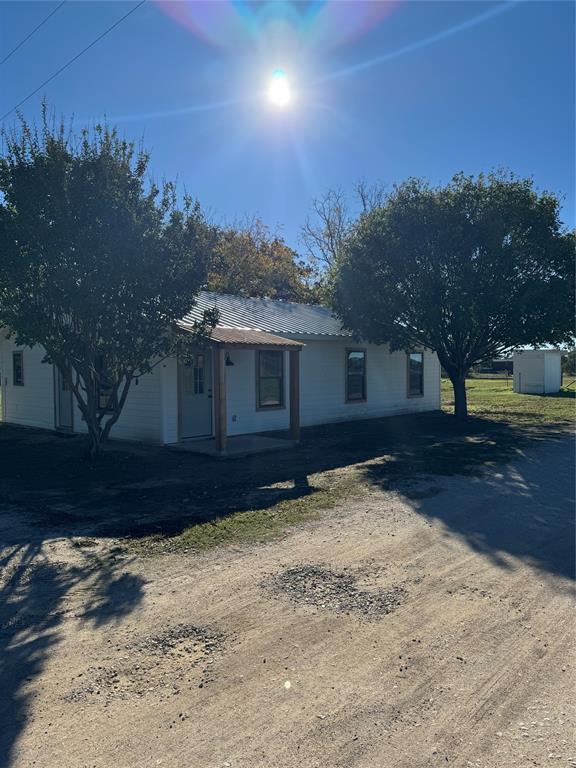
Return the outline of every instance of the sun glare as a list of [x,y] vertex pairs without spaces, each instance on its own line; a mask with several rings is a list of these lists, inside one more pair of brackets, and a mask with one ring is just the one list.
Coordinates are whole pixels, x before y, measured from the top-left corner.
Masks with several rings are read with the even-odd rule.
[[291,101],[292,97],[290,86],[286,73],[281,69],[275,70],[269,83],[267,94],[269,102],[276,107],[281,108],[287,107]]

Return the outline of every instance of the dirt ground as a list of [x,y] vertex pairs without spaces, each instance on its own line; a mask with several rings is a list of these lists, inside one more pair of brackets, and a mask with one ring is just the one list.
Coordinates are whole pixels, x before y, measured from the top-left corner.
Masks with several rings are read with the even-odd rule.
[[327,512],[319,520],[288,530],[274,542],[217,549],[204,554],[181,552],[152,557],[131,557],[108,536],[63,536],[62,527],[38,527],[34,516],[5,501],[0,519],[2,550],[1,657],[0,764],[16,768],[131,768],[157,765],[173,768],[391,768],[576,766],[575,717],[575,631],[573,617],[573,442],[566,438],[533,444],[518,461],[486,469],[481,477],[424,476],[398,490],[375,485],[364,495]]

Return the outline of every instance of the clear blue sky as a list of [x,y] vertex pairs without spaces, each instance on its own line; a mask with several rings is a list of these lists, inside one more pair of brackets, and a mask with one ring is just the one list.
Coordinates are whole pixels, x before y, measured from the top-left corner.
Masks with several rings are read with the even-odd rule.
[[[471,174],[503,165],[564,197],[563,220],[575,226],[574,71],[575,5],[571,2],[408,2],[263,2],[161,3],[150,0],[21,108],[27,118],[37,117],[42,94],[57,113],[76,116],[78,123],[109,117],[130,137],[142,137],[151,151],[153,174],[177,179],[221,222],[258,214],[271,228],[280,227],[289,244],[298,248],[299,229],[314,198],[333,185],[349,191],[358,179],[389,184],[415,174],[439,183],[461,170]],[[4,114],[136,3],[69,1],[24,45],[0,67],[0,114]],[[0,60],[59,3],[55,2],[0,2]],[[263,94],[276,67],[284,68],[294,96],[288,109],[273,108]]]

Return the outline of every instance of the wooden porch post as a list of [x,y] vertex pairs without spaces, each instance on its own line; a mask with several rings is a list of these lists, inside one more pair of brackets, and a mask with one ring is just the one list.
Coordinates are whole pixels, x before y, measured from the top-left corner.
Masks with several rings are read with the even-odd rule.
[[291,440],[300,441],[300,349],[296,350],[290,350],[289,372],[290,386],[290,430]]
[[226,403],[226,381],[225,350],[221,347],[214,347],[214,391],[215,435],[216,449],[218,453],[225,453],[227,446],[227,426]]

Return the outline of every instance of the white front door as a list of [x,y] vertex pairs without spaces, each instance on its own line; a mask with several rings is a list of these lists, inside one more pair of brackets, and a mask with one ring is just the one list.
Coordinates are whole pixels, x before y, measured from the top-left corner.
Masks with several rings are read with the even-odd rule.
[[59,369],[55,366],[54,368],[55,374],[55,384],[56,396],[55,400],[56,412],[56,428],[66,430],[73,430],[73,407],[72,392],[68,385],[62,376]]
[[187,361],[179,361],[179,389],[180,411],[180,439],[186,439],[212,435],[212,355],[210,349],[196,351]]

